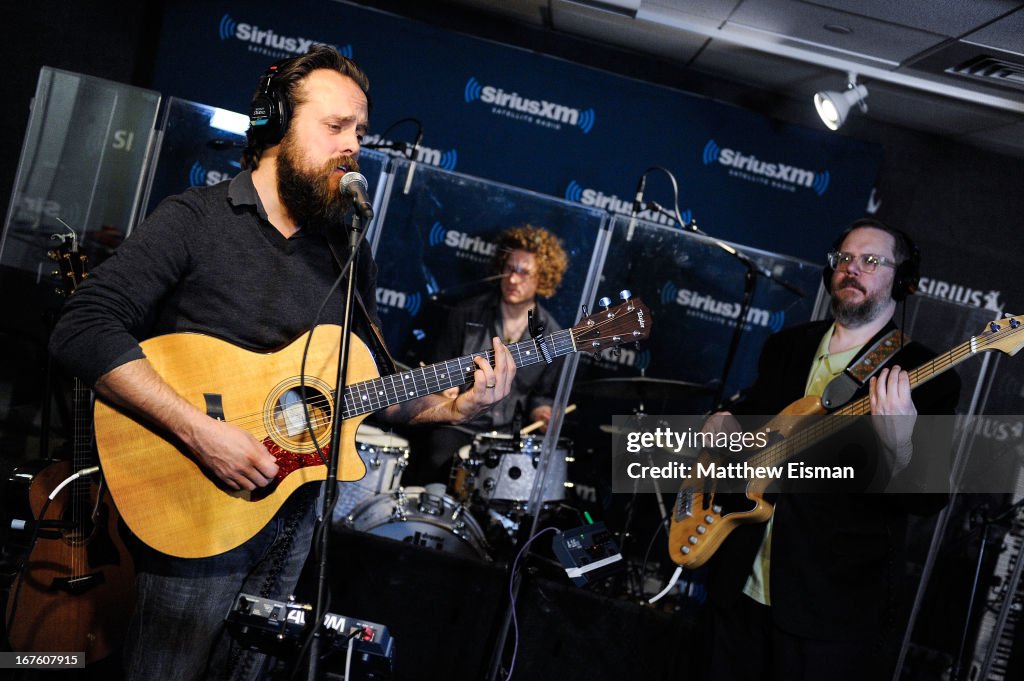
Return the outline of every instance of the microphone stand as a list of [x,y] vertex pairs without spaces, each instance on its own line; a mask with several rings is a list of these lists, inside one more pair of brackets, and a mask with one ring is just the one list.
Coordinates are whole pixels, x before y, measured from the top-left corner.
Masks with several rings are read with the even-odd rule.
[[761,266],[743,252],[728,244],[705,233],[697,227],[695,220],[683,224],[677,214],[669,211],[656,202],[650,201],[646,207],[679,220],[683,229],[708,238],[716,246],[741,262],[746,268],[744,283],[744,294],[733,331],[722,374],[716,393],[714,402],[716,410],[721,406],[726,386],[726,382],[738,350],[742,335],[744,323],[751,306],[756,287],[757,276],[773,281],[801,298],[805,296],[804,292],[798,287]]
[[320,544],[315,608],[311,620],[314,631],[310,649],[307,679],[316,681],[318,677],[322,645],[321,625],[327,608],[328,583],[328,551],[330,532],[327,528],[337,496],[337,478],[341,447],[342,415],[344,408],[344,394],[348,363],[355,288],[355,276],[358,269],[358,250],[364,231],[360,214],[356,209],[349,232],[349,246],[352,259],[347,271],[343,320],[334,401],[334,410],[323,498],[324,519],[318,539]]

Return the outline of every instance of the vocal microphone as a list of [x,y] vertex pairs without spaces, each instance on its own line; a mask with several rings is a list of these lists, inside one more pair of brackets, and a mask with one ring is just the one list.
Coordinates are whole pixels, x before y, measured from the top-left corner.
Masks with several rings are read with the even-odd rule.
[[636,225],[637,219],[637,215],[641,210],[643,206],[643,197],[646,181],[647,173],[646,171],[641,176],[638,184],[632,208],[631,215],[627,230],[626,241],[631,241]]
[[367,196],[368,188],[366,178],[359,172],[351,171],[344,174],[340,181],[340,190],[352,198],[354,210],[363,218],[368,221],[373,218],[373,211],[371,203]]

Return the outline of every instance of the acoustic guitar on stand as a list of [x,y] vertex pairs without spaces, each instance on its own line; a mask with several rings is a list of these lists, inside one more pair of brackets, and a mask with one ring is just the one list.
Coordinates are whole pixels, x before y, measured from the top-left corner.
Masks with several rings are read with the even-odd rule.
[[[677,496],[672,515],[669,536],[669,554],[675,563],[689,569],[695,569],[707,562],[733,529],[743,524],[765,522],[771,517],[773,506],[763,498],[765,491],[771,480],[761,478],[747,481],[742,495],[733,490],[726,494],[715,494],[712,481],[694,479],[684,482]],[[752,468],[778,466],[810,447],[824,441],[854,420],[835,416],[861,416],[870,414],[869,398],[865,396],[829,413],[816,396],[807,396],[794,402],[761,428],[772,433],[773,442],[746,460]],[[911,388],[915,388],[980,352],[997,350],[1012,356],[1024,346],[1024,315],[993,321],[978,335],[909,372]],[[805,422],[813,425],[806,427],[796,417],[809,417]]]
[[[158,374],[179,394],[205,412],[249,430],[276,457],[280,472],[269,486],[253,491],[229,491],[202,468],[182,443],[125,410],[98,399],[95,410],[96,436],[101,464],[117,506],[130,529],[147,545],[169,555],[192,558],[216,555],[240,545],[267,524],[287,498],[302,484],[326,479],[326,464],[317,449],[326,450],[334,418],[343,418],[338,480],[358,480],[366,471],[354,445],[357,425],[373,411],[472,382],[476,366],[472,358],[479,356],[494,364],[492,350],[380,377],[365,343],[351,334],[349,364],[342,404],[335,404],[335,380],[342,329],[336,325],[322,325],[273,353],[251,352],[216,338],[196,333],[177,333],[153,338],[141,343],[147,358]],[[624,302],[584,318],[572,328],[507,345],[518,368],[576,352],[595,352],[648,338],[652,317],[644,304],[623,291]],[[310,340],[304,377],[299,374],[306,340]]]
[[[96,465],[92,435],[91,392],[77,377],[73,383],[72,417],[74,430],[72,460],[49,462],[34,475],[19,475],[19,482],[27,485],[27,505],[40,529],[8,598],[6,620],[9,624],[8,637],[13,650],[24,652],[83,652],[87,665],[105,657],[121,645],[134,603],[134,563],[118,533],[118,513],[99,475],[77,478],[46,503],[49,496],[74,473]],[[61,293],[69,297],[86,276],[86,258],[79,250],[74,232],[69,235],[55,235],[63,243],[47,254],[60,265]]]

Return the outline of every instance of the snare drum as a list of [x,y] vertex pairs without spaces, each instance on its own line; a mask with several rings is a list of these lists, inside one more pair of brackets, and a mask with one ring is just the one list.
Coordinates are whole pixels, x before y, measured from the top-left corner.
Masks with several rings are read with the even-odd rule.
[[355,508],[345,520],[345,525],[355,530],[465,557],[490,560],[483,533],[476,521],[468,512],[466,508],[451,497],[439,493],[444,490],[442,484],[432,493],[421,487],[409,487],[385,496],[380,496],[364,501]]
[[[460,450],[454,478],[456,493],[467,496],[475,492],[484,502],[528,502],[537,475],[543,437],[521,436],[518,448],[510,435],[488,433],[476,436],[472,445]],[[567,462],[571,455],[571,443],[565,438],[559,440],[558,446],[550,459],[541,502],[562,501],[565,497],[567,470]]]
[[338,499],[333,515],[334,523],[340,523],[360,503],[367,499],[378,495],[391,493],[399,488],[402,474],[408,463],[409,451],[409,444],[407,440],[364,423],[358,427],[355,438],[357,451],[366,468],[364,477],[356,481],[338,482]]

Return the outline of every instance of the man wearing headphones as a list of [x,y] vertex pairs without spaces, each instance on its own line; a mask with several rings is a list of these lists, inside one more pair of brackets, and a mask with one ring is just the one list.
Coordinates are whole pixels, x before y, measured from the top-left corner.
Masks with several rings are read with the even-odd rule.
[[[868,494],[852,485],[826,494],[784,491],[776,496],[773,517],[768,523],[742,526],[733,531],[709,563],[710,621],[705,629],[711,637],[708,678],[720,680],[767,679],[793,681],[891,679],[905,621],[899,607],[907,513],[932,513],[945,502],[940,494]],[[820,395],[836,377],[842,377],[896,328],[893,319],[897,303],[916,290],[920,255],[906,234],[872,218],[855,221],[833,244],[823,276],[834,320],[809,323],[782,331],[768,339],[760,357],[758,379],[732,411],[739,415],[773,415],[805,395]],[[890,417],[864,425],[870,458],[887,481],[907,471],[912,459],[932,456],[913,429],[918,414],[952,414],[959,396],[959,379],[950,371],[911,393],[908,372],[935,356],[921,345],[897,340],[892,354],[851,399],[869,395],[871,414]],[[741,426],[728,411],[709,418],[708,430],[736,429]],[[830,440],[825,453],[845,455],[844,444]]]
[[[277,460],[255,436],[230,422],[214,418],[179,396],[151,367],[138,342],[162,334],[191,331],[215,336],[250,350],[279,349],[309,329],[326,298],[321,324],[342,322],[342,296],[333,286],[347,253],[346,240],[345,217],[353,204],[339,188],[340,177],[358,168],[356,159],[368,120],[368,80],[356,64],[328,46],[315,46],[305,55],[275,64],[262,76],[252,104],[251,123],[241,173],[230,181],[169,197],[77,291],[51,337],[51,352],[70,370],[96,387],[97,393],[180,440],[207,475],[228,491],[253,490],[271,485],[279,471]],[[208,558],[186,559],[164,555],[141,545],[137,553],[138,601],[123,657],[128,679],[259,678],[265,658],[236,644],[226,634],[223,620],[241,591],[283,601],[293,592],[312,540],[318,484],[307,484],[291,495],[268,525],[235,549]],[[381,415],[387,420],[416,423],[468,421],[507,394],[516,368],[506,348],[494,338],[495,366],[478,359],[474,387],[454,399],[440,395],[425,396],[387,409]],[[377,340],[375,294],[376,267],[364,242],[357,272],[358,297],[351,330],[367,344],[383,373],[390,372],[386,348]]]

